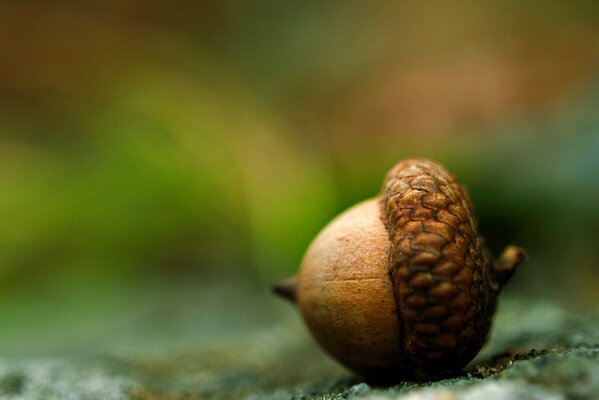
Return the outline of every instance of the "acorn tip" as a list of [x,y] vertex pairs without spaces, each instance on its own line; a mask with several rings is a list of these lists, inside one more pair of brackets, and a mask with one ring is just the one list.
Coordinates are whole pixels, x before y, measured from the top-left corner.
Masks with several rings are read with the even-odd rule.
[[272,285],[271,289],[273,293],[295,304],[297,300],[297,278],[298,277],[294,276],[280,281]]

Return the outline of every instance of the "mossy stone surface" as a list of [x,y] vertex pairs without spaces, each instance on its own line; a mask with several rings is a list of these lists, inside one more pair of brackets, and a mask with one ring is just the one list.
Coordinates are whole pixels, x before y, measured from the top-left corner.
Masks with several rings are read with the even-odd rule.
[[[39,399],[265,399],[269,400],[286,399],[500,399],[592,399],[599,391],[599,315],[595,309],[570,309],[550,301],[508,297],[500,303],[489,343],[461,376],[434,382],[403,382],[391,387],[374,387],[340,367],[318,348],[292,306],[281,302],[261,288],[211,282],[203,284],[192,283],[162,286],[161,295],[148,296],[145,304],[119,310],[118,317],[104,315],[106,327],[102,337],[95,337],[95,344],[64,329],[64,343],[58,346],[54,340],[45,353],[41,351],[45,331],[28,338],[38,342],[31,354],[17,355],[6,350],[0,360],[0,399],[20,400]],[[77,351],[67,352],[69,342]]]

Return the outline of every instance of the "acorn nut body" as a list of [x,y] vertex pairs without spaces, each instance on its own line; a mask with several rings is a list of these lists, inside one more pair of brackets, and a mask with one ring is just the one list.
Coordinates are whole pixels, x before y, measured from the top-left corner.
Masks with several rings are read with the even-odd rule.
[[498,294],[524,256],[523,250],[510,245],[497,260],[493,260],[478,233],[470,199],[464,187],[441,165],[425,159],[408,159],[397,164],[388,173],[379,197],[361,203],[344,212],[323,229],[307,250],[299,274],[276,285],[275,292],[297,303],[304,320],[321,347],[344,365],[371,381],[392,382],[409,379],[433,379],[457,374],[479,351],[487,337]]

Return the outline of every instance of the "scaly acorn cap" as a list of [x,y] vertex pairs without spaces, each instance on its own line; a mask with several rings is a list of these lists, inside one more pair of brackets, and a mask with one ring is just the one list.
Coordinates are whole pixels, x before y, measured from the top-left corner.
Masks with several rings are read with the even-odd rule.
[[497,263],[492,261],[482,239],[477,233],[476,221],[468,193],[455,177],[439,164],[425,159],[409,159],[394,166],[387,175],[380,198],[381,215],[391,243],[389,259],[389,275],[393,283],[401,329],[404,352],[412,363],[416,376],[440,376],[449,375],[462,368],[477,354],[486,340],[498,293],[511,276],[517,264],[524,259],[523,249],[508,246]]

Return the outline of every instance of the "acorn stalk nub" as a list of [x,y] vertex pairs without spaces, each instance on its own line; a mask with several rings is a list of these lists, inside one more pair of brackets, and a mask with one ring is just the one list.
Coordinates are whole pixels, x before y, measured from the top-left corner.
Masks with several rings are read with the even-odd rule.
[[499,290],[507,283],[515,271],[516,267],[527,258],[526,252],[522,248],[511,245],[506,247],[499,257],[493,262],[492,277],[494,286]]

